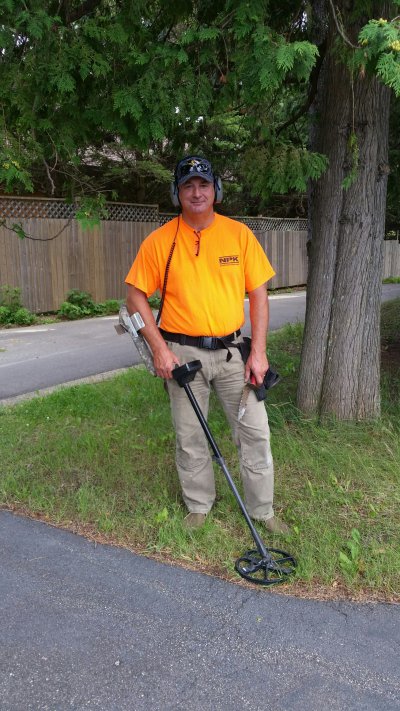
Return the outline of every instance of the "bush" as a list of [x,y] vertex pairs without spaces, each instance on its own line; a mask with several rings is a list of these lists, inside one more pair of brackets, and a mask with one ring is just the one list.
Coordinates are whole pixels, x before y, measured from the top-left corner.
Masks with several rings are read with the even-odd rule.
[[16,287],[11,287],[8,285],[0,286],[0,324],[7,325],[13,324],[20,325],[30,325],[36,322],[37,320],[36,316],[23,306],[21,302],[21,290]]
[[79,307],[83,312],[87,311],[87,314],[93,313],[95,310],[95,305],[92,296],[87,292],[76,289],[72,289],[67,293],[66,300],[69,303]]
[[13,314],[13,322],[18,325],[31,325],[37,321],[36,316],[29,311],[28,309],[21,307]]
[[67,319],[73,320],[90,316],[105,315],[118,313],[121,302],[115,299],[112,299],[96,304],[93,300],[92,296],[87,292],[74,289],[67,293],[66,301],[61,304],[58,315]]
[[121,302],[115,299],[110,299],[96,305],[99,314],[109,315],[118,313],[120,308]]
[[148,298],[148,302],[152,310],[158,310],[160,306],[161,300],[159,296],[155,295],[152,296]]
[[97,314],[96,306],[91,295],[87,292],[76,289],[72,289],[67,294],[66,301],[61,304],[58,314],[64,318],[71,320],[74,320],[82,318],[86,316],[92,316]]
[[386,278],[383,281],[384,284],[396,284],[400,283],[400,277],[392,277],[394,276]]
[[17,287],[12,287],[8,285],[0,286],[0,305],[8,308],[11,313],[15,313],[18,309],[22,307],[21,298],[21,290]]
[[0,323],[2,324],[6,324],[10,322],[12,315],[11,309],[5,306],[1,305],[0,308]]
[[85,315],[80,307],[74,304],[67,302],[63,302],[60,307],[58,314],[64,318],[71,320],[74,320],[82,318]]

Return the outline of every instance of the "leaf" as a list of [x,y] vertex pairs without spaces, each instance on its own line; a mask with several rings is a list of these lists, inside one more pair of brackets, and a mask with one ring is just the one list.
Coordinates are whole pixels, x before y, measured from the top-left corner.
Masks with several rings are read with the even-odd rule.
[[377,73],[384,83],[392,88],[397,96],[400,96],[400,61],[397,56],[396,59],[391,52],[390,54],[385,54],[381,56],[377,63]]
[[353,564],[352,562],[344,552],[340,551],[339,554],[339,560],[347,566],[352,566]]
[[293,68],[294,60],[294,54],[295,54],[293,45],[287,44],[280,46],[277,52],[276,57],[276,63],[278,67],[283,69],[287,71]]
[[20,239],[24,239],[26,238],[26,234],[22,226],[23,225],[17,224],[19,223],[14,223],[11,228],[17,235]]
[[165,507],[156,515],[155,519],[157,523],[162,523],[168,520],[169,516],[169,513],[167,507]]

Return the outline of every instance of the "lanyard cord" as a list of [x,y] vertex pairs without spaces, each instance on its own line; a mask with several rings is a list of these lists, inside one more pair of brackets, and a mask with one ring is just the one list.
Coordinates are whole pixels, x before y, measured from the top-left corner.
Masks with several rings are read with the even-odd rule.
[[158,313],[156,319],[156,325],[158,325],[160,320],[166,293],[166,289],[168,278],[170,265],[175,247],[177,235],[179,230],[180,220],[180,215],[178,215],[178,219],[176,231],[174,237],[169,254],[166,265],[163,285],[161,298]]

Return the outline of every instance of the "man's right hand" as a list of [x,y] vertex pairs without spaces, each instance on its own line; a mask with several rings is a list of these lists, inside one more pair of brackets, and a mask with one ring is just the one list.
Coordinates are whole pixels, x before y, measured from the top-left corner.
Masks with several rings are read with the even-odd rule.
[[157,376],[163,379],[172,379],[172,371],[176,365],[180,366],[180,362],[177,356],[164,344],[164,347],[161,347],[153,352],[153,357],[154,367],[156,371]]

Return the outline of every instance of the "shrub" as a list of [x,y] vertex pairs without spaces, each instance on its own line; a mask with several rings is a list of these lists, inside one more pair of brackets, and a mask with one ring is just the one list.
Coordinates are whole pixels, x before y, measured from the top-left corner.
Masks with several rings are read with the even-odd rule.
[[36,322],[37,319],[35,315],[31,313],[28,309],[21,307],[13,315],[13,322],[18,325],[31,325]]
[[0,286],[0,324],[6,325],[10,324],[23,325],[30,325],[36,322],[37,320],[36,316],[23,306],[21,302],[21,290],[17,287],[12,287],[8,285]]
[[70,320],[74,320],[82,318],[85,315],[82,310],[78,305],[73,304],[66,301],[61,304],[58,314],[63,317]]
[[387,277],[389,278],[385,278],[383,281],[384,284],[396,284],[400,283],[400,277]]
[[81,291],[77,289],[72,289],[67,294],[66,301],[61,304],[58,314],[62,317],[68,319],[77,319],[89,316],[94,316],[106,314],[113,314],[118,313],[121,302],[115,299],[110,299],[100,303],[95,303],[91,295],[87,292]]
[[150,306],[153,310],[158,310],[160,306],[161,300],[159,296],[158,295],[154,295],[148,298],[148,302]]
[[120,308],[121,302],[115,299],[110,299],[96,305],[97,310],[98,308],[98,313],[109,315],[113,314],[118,313]]
[[79,307],[83,312],[87,311],[87,314],[94,312],[95,306],[92,296],[87,292],[76,289],[72,289],[67,293],[66,300],[69,303]]
[[2,305],[0,307],[0,323],[2,324],[6,324],[10,322],[11,320],[12,314],[11,309],[7,307]]
[[21,290],[17,287],[12,287],[8,285],[4,285],[0,287],[0,305],[8,308],[11,313],[15,313],[18,309],[22,307],[21,298]]

